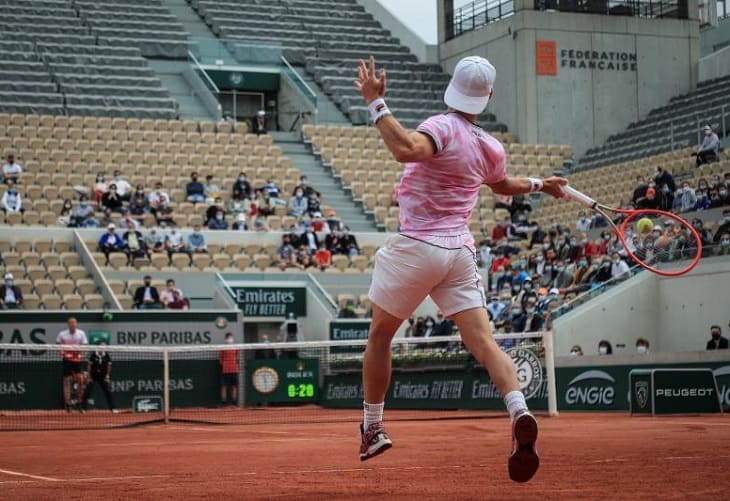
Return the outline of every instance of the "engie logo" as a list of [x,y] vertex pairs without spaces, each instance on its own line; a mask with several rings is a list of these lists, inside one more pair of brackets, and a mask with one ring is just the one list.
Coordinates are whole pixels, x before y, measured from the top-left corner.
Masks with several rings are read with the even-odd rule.
[[713,371],[719,391],[720,402],[723,408],[730,408],[730,365],[726,365],[718,368]]
[[615,390],[614,385],[616,380],[606,372],[598,370],[590,370],[582,373],[577,376],[568,383],[565,395],[565,402],[570,405],[585,406],[610,406],[614,404]]

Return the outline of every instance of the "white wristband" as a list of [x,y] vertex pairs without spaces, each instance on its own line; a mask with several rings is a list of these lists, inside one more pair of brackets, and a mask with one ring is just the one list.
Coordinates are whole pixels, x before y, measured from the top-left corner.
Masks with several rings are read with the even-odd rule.
[[531,184],[530,192],[538,192],[543,190],[544,184],[543,180],[538,178],[528,178]]
[[374,124],[379,120],[385,116],[392,114],[388,108],[383,98],[378,98],[370,103],[368,106],[368,110],[370,114],[371,119]]

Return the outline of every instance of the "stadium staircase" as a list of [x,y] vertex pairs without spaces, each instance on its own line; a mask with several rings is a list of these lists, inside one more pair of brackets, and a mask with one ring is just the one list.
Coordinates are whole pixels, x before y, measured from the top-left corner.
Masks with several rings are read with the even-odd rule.
[[[372,55],[387,69],[389,76],[389,106],[407,127],[414,127],[427,116],[443,110],[442,92],[451,77],[437,65],[419,63],[414,55],[384,28],[354,0],[270,0],[263,9],[260,1],[244,0],[234,3],[221,0],[187,0],[219,38],[279,43],[283,46],[285,56],[291,64],[303,68],[348,118],[352,124],[365,124],[368,118],[367,110],[352,83],[358,59]],[[507,127],[490,114],[483,114],[481,124],[486,130],[505,132]]]
[[336,211],[338,217],[348,225],[353,233],[377,231],[374,222],[366,217],[362,210],[355,205],[352,200],[335,181],[331,174],[325,168],[321,161],[302,143],[299,133],[274,132],[271,133],[276,145],[282,149],[282,153],[292,161],[292,166],[300,171],[302,175],[306,175],[312,186],[322,194],[323,205],[329,206]]
[[634,160],[697,145],[701,125],[710,123],[720,135],[730,127],[730,119],[723,124],[723,108],[730,105],[730,76],[701,82],[695,91],[674,97],[665,105],[651,110],[645,118],[632,124],[624,131],[609,137],[605,144],[589,149],[577,165],[578,170],[587,169]]

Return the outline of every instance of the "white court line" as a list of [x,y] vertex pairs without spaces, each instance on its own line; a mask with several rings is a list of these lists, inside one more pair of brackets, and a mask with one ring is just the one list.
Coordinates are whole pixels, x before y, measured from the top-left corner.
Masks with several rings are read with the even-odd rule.
[[34,479],[39,480],[51,482],[57,482],[62,481],[61,479],[50,477],[41,476],[24,473],[10,470],[0,469],[0,473],[3,473],[8,475],[25,477]]
[[169,474],[153,474],[151,475],[137,475],[121,476],[99,477],[90,477],[74,478],[64,479],[63,481],[72,483],[79,482],[105,481],[124,480],[138,479],[159,478],[168,478],[173,476]]

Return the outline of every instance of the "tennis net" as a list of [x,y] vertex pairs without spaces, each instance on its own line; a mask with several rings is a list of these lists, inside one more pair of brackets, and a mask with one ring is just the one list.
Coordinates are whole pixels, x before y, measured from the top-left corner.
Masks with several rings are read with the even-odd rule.
[[[360,421],[362,400],[362,361],[366,340],[316,342],[177,346],[70,346],[27,344],[0,344],[0,430],[70,429],[123,427],[148,423],[186,422],[237,424]],[[504,414],[504,402],[485,371],[467,351],[458,336],[429,338],[397,338],[392,346],[393,376],[386,400],[388,419],[431,419],[496,415]],[[532,410],[556,413],[552,333],[540,333],[496,335],[499,345],[511,356],[517,366],[520,385]],[[69,384],[68,406],[64,393],[64,385]]]

